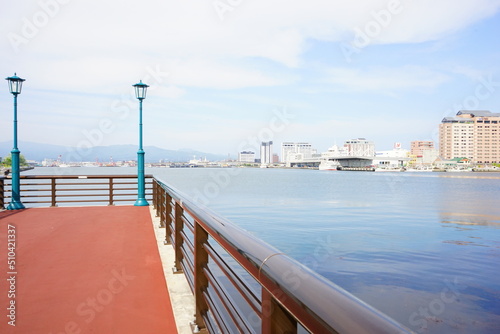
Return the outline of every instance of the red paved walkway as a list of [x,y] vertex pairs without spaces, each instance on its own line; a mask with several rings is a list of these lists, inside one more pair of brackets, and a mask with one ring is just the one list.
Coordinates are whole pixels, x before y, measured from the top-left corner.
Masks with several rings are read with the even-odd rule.
[[[177,333],[148,207],[121,206],[111,207],[43,208],[0,212],[0,333],[65,333],[69,334],[86,333]],[[8,268],[9,245],[8,234],[15,235],[15,267]],[[8,324],[10,313],[15,314],[15,327]],[[15,310],[7,310],[11,302],[15,302]]]

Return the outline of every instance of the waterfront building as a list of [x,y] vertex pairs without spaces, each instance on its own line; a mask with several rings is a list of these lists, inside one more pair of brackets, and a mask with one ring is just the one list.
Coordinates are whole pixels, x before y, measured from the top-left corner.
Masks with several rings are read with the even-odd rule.
[[364,138],[358,138],[356,139],[346,140],[344,143],[344,148],[347,156],[368,157],[375,157],[375,146],[373,142],[369,141]]
[[415,166],[416,165],[429,165],[433,163],[437,159],[439,155],[439,151],[434,146],[434,141],[412,141],[410,144],[410,149],[409,156],[410,158],[409,165]]
[[433,149],[428,149],[423,151],[421,157],[417,157],[415,160],[416,165],[429,166],[433,165],[436,160],[438,160],[439,156],[439,150],[435,148]]
[[473,143],[474,145],[473,137],[474,139],[474,121],[472,115],[463,113],[460,110],[455,117],[444,117],[439,127],[439,146],[440,156],[447,161],[457,157],[466,157],[472,159],[474,150]]
[[375,157],[373,161],[373,165],[380,168],[387,169],[391,169],[400,168],[406,165],[410,159],[409,156],[410,152],[406,149],[402,148],[400,143],[395,143],[393,150],[384,151],[380,151],[376,152]]
[[429,150],[434,149],[434,142],[432,141],[412,141],[410,145],[410,155],[413,156],[418,157],[422,157],[425,150]]
[[483,163],[487,164],[494,163],[500,163],[500,113],[492,113],[488,112],[476,116],[474,120],[474,157],[473,162],[478,163]]
[[269,165],[273,163],[273,143],[274,142],[271,141],[267,142],[263,142],[261,143],[260,154],[260,161],[262,165]]
[[281,152],[282,162],[286,163],[291,159],[295,159],[298,153],[303,157],[301,158],[307,159],[311,158],[315,154],[317,154],[317,150],[312,148],[312,144],[305,142],[283,142],[281,146]]
[[254,163],[255,161],[255,152],[249,151],[243,151],[238,153],[238,160],[239,162],[250,163]]
[[339,147],[336,145],[332,146],[328,151],[321,154],[319,168],[321,170],[333,170],[349,168],[369,168],[373,165],[373,161],[375,157],[375,147],[374,143],[363,138],[358,138],[345,141],[343,147]]
[[58,167],[60,164],[60,160],[47,159],[47,158],[41,162],[41,166],[46,167]]
[[494,113],[484,110],[461,110],[455,116],[443,118],[442,122],[439,126],[439,136],[440,140],[439,151],[442,158],[449,160],[457,158],[469,158],[473,163],[482,164],[500,163],[500,113]]

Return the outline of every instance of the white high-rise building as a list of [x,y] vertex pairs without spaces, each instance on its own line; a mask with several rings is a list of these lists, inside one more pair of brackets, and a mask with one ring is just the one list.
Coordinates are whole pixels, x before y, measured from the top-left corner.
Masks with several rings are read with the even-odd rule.
[[273,162],[273,143],[274,142],[271,141],[267,142],[262,142],[261,145],[260,154],[261,164],[264,165],[271,165]]
[[312,146],[310,143],[302,142],[283,142],[281,146],[281,156],[282,162],[288,162],[299,154],[302,159],[309,159],[313,157],[313,155],[317,153],[317,150],[312,148]]
[[375,146],[373,142],[369,141],[364,138],[359,138],[355,139],[348,140],[344,142],[344,148],[348,156],[365,157],[375,157]]

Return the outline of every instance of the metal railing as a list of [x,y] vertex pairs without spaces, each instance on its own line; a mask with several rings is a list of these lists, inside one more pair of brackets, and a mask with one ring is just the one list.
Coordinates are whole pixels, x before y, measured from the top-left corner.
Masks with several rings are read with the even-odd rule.
[[[106,203],[111,206],[119,202],[126,202],[133,203],[137,196],[137,175],[86,175],[82,176],[72,175],[24,175],[20,177],[21,189],[21,201],[26,205],[31,206],[35,206],[39,204],[50,204],[50,206],[57,206],[63,204],[71,205],[89,203]],[[11,197],[11,178],[0,177],[0,209],[4,207],[9,201]],[[152,191],[152,175],[146,175],[147,194],[151,199]]]
[[227,220],[206,208],[201,207],[179,192],[158,180],[153,179],[153,203],[162,225],[166,230],[165,244],[172,244],[175,250],[174,272],[184,273],[194,295],[196,308],[194,332],[223,333],[297,333],[301,327],[310,333],[411,333],[411,331],[306,267]]

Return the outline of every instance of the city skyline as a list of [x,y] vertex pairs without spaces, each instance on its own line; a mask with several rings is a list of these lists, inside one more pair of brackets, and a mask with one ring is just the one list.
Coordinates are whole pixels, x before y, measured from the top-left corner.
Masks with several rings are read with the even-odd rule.
[[[138,104],[131,86],[141,80],[151,86],[144,104],[144,144],[173,150],[186,148],[225,155],[247,150],[259,152],[255,142],[310,142],[320,152],[351,138],[363,137],[375,142],[378,150],[390,150],[395,142],[409,143],[415,140],[438,142],[438,125],[444,117],[449,117],[464,109],[500,111],[500,47],[496,35],[500,28],[500,1],[363,1],[355,4],[315,1],[307,3],[218,1],[196,4],[149,0],[139,3],[126,0],[117,5],[112,1],[88,2],[44,0],[6,3],[0,12],[2,72],[5,78],[15,73],[26,80],[18,100],[19,140],[76,147],[138,144]],[[6,84],[0,92],[0,142],[12,139],[12,99]]]

